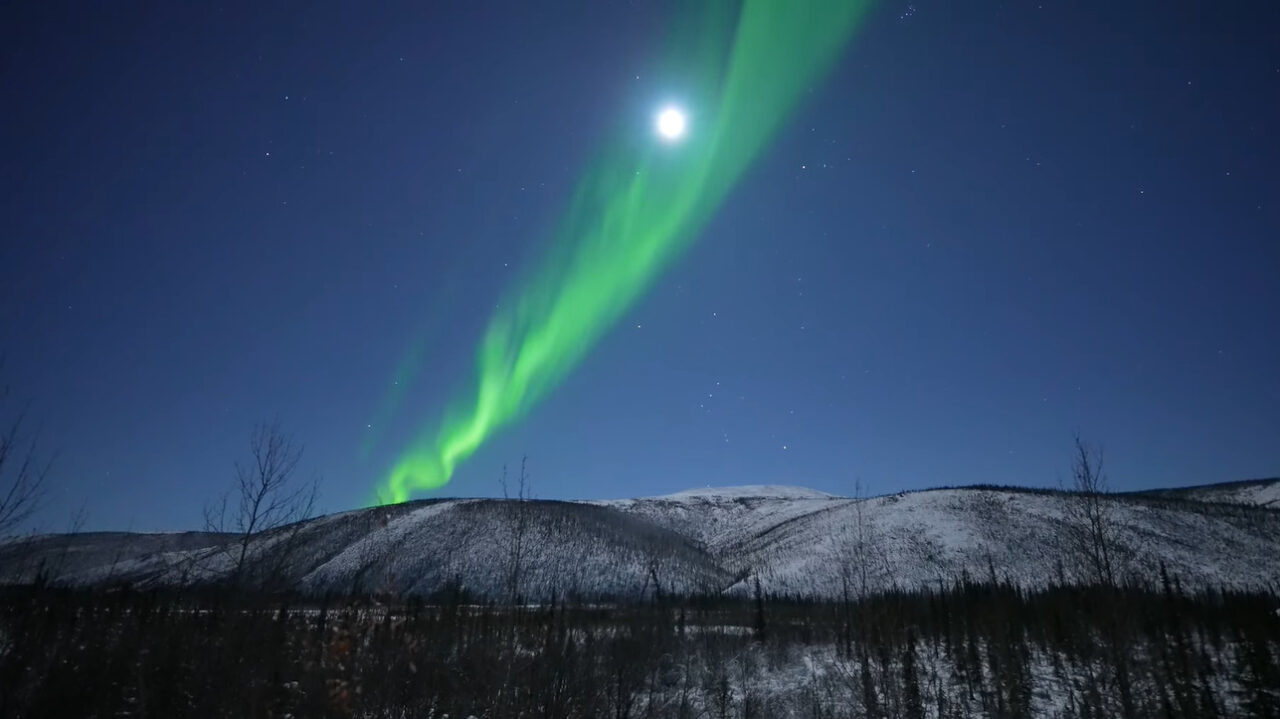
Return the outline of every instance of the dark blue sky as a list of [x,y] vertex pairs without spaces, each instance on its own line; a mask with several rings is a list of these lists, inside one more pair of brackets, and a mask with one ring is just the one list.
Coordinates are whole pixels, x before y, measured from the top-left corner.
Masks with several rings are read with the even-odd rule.
[[[549,399],[466,461],[443,495],[494,495],[501,465],[529,454],[536,495],[551,498],[643,496],[710,484],[783,483],[848,493],[858,477],[875,492],[973,482],[1053,485],[1066,475],[1073,431],[1105,446],[1112,485],[1123,490],[1280,474],[1280,45],[1280,9],[1270,2],[952,2],[882,3],[688,252]],[[276,417],[307,446],[304,469],[321,475],[326,511],[362,505],[408,438],[470,382],[475,345],[494,303],[541,244],[598,143],[630,113],[651,114],[669,88],[648,72],[659,64],[674,9],[649,2],[515,3],[39,3],[7,3],[0,19],[0,339],[5,381],[43,423],[43,446],[58,453],[44,525],[55,529],[83,502],[92,528],[195,528],[202,503],[226,488],[254,421]],[[421,342],[421,372],[398,413],[371,428],[398,363]]]

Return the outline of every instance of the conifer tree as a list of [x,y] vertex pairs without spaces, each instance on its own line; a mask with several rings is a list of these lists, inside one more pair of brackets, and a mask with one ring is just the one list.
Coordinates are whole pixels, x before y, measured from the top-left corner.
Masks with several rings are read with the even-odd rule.
[[918,672],[916,666],[916,637],[913,629],[908,629],[906,644],[902,660],[903,702],[904,707],[903,716],[907,719],[923,719],[924,715]]

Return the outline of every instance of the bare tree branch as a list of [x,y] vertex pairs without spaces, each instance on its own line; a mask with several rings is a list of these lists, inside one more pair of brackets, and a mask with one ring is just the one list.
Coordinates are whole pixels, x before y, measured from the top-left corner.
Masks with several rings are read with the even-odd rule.
[[[26,428],[27,409],[24,405],[0,435],[0,538],[7,537],[19,526],[39,510],[45,497],[45,483],[53,460],[41,461],[38,451],[39,431],[28,434]],[[8,388],[0,389],[0,402],[8,399]]]
[[257,559],[253,553],[254,542],[265,533],[291,526],[293,530],[272,544],[272,575],[282,570],[296,546],[297,531],[302,521],[312,517],[318,496],[318,480],[298,482],[295,474],[305,448],[283,431],[278,422],[257,424],[250,435],[250,458],[235,463],[235,482],[231,491],[212,504],[206,505],[204,512],[206,531],[236,534],[235,539],[223,546],[223,554],[230,559],[231,569],[228,578],[235,585],[245,585],[250,564]]
[[1104,470],[1104,457],[1101,449],[1089,445],[1077,434],[1074,439],[1072,471],[1072,488],[1076,494],[1067,508],[1068,534],[1077,562],[1088,579],[1102,585],[1111,586],[1116,585],[1119,542],[1117,521],[1114,516],[1108,483]]
[[[514,506],[514,515],[508,552],[507,600],[513,605],[518,602],[521,595],[521,585],[526,549],[526,541],[530,520],[528,503],[531,498],[530,494],[531,490],[529,477],[527,473],[527,456],[522,458]],[[507,469],[504,464],[501,480],[504,498],[508,508],[512,508],[507,482]]]

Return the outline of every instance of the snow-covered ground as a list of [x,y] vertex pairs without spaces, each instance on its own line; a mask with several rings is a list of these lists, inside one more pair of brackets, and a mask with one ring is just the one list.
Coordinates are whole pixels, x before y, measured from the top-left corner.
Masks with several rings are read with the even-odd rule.
[[597,503],[643,518],[695,540],[714,554],[719,554],[768,529],[799,517],[849,504],[852,500],[798,487],[749,485],[736,487],[693,489],[665,496],[631,499],[602,501]]
[[[750,486],[691,490],[667,496],[591,502],[468,500],[428,500],[340,513],[312,520],[292,532],[255,537],[250,554],[257,570],[305,591],[365,591],[426,595],[453,583],[480,595],[506,597],[513,591],[534,601],[556,595],[581,598],[646,596],[658,593],[754,592],[756,578],[766,592],[834,597],[846,591],[949,582],[962,576],[1007,578],[1026,586],[1042,586],[1076,572],[1069,541],[1075,495],[1059,492],[985,488],[939,489],[860,499],[843,498],[795,487]],[[1280,582],[1280,511],[1264,506],[1280,493],[1280,480],[1111,496],[1104,502],[1116,532],[1120,573],[1155,581],[1162,563],[1186,585],[1257,586]],[[93,533],[41,536],[0,544],[0,581],[29,581],[39,572],[56,581],[77,584],[126,582],[144,586],[213,579],[231,570],[230,555],[216,547],[227,537],[200,533],[170,534]],[[1223,503],[1222,497],[1258,500],[1262,506]],[[284,566],[276,566],[282,547],[290,547]]]
[[1204,485],[1152,491],[1147,494],[1188,499],[1198,501],[1227,503],[1260,506],[1280,509],[1280,480],[1267,479]]
[[[658,677],[659,690],[636,692],[638,715],[649,711],[658,716],[756,716],[783,717],[868,715],[862,681],[862,660],[857,657],[841,656],[832,644],[796,645],[770,649],[760,645],[737,646],[711,659],[700,658],[674,667]],[[1108,672],[1101,661],[1088,662],[1040,647],[1033,648],[1026,660],[1027,705],[1016,714],[998,712],[997,687],[1008,684],[1008,676],[993,672],[989,657],[995,652],[986,641],[979,644],[977,670],[966,676],[943,643],[921,642],[917,647],[914,661],[921,702],[921,716],[926,718],[1015,716],[1042,719],[1080,715],[1081,705],[1101,706],[1108,716],[1121,716],[1121,709],[1113,692],[1094,693]],[[1196,647],[1215,672],[1205,688],[1227,716],[1242,716],[1239,698],[1244,690],[1226,671],[1241,656],[1239,646]],[[877,689],[874,694],[884,716],[906,716],[901,685],[902,661],[898,656],[886,663],[867,659]],[[1161,647],[1143,645],[1133,647],[1134,659],[1160,655]],[[1139,677],[1134,692],[1144,698],[1159,691]]]
[[839,498],[834,495],[802,487],[779,485],[740,485],[742,486],[694,488],[671,494],[640,499],[676,501],[707,501],[716,502],[746,498],[757,499],[785,499],[789,500],[806,499],[828,500]]

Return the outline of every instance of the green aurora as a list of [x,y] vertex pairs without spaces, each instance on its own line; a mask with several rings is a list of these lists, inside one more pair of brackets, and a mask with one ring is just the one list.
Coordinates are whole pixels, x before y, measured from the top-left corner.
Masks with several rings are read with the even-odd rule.
[[[555,388],[691,241],[807,91],[830,66],[868,8],[871,0],[745,0],[735,15],[726,5],[708,4],[705,16],[685,26],[685,34],[692,42],[683,56],[672,55],[670,74],[684,64],[695,91],[685,97],[690,118],[688,132],[680,141],[665,144],[649,138],[638,144],[633,122],[585,173],[541,263],[501,304],[489,321],[478,350],[475,386],[450,407],[439,424],[428,426],[395,463],[376,493],[379,502],[401,502],[414,492],[437,489],[449,481],[457,465],[476,451],[495,431],[519,419]],[[413,371],[401,366],[401,379]]]

